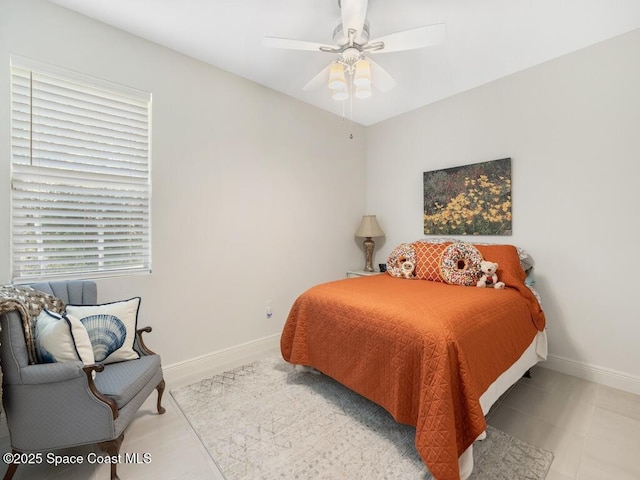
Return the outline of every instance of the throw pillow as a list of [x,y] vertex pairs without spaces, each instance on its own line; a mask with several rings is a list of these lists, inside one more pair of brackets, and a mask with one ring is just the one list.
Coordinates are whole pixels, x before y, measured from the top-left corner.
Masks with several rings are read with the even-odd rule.
[[42,363],[70,362],[80,360],[86,365],[95,363],[93,349],[86,330],[78,319],[43,309],[36,319],[35,328],[35,340],[37,355]]
[[22,319],[26,345],[29,358],[29,364],[33,364],[38,363],[38,358],[35,342],[35,320],[41,312],[43,308],[57,312],[63,312],[65,307],[64,302],[52,295],[36,290],[29,286],[9,285],[2,285],[0,288],[0,312],[16,310],[20,313]]
[[97,362],[106,364],[139,358],[138,353],[133,349],[137,325],[137,318],[140,302],[140,296],[128,300],[92,306],[78,305],[67,305],[67,314],[79,318],[86,329],[92,345],[96,363]]
[[411,244],[404,243],[395,247],[390,254],[387,260],[387,274],[396,277],[403,277],[402,265],[405,261],[409,261],[416,265],[416,254]]
[[416,261],[415,274],[417,278],[432,281],[444,282],[440,270],[440,265],[442,254],[446,247],[452,243],[444,242],[416,241],[411,244],[415,250],[416,256]]
[[446,247],[443,251],[441,258],[440,268],[442,277],[446,283],[467,286],[475,286],[482,273],[480,269],[480,263],[483,259],[481,252],[471,244],[465,243],[455,243]]

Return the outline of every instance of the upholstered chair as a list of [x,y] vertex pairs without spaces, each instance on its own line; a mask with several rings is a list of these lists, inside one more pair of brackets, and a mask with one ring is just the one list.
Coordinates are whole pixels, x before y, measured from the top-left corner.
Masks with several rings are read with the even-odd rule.
[[[165,410],[161,405],[164,383],[160,357],[148,349],[142,341],[142,332],[151,332],[150,327],[137,330],[134,347],[140,358],[116,363],[84,365],[80,362],[30,364],[21,315],[15,310],[0,315],[0,358],[3,375],[3,402],[13,453],[42,453],[85,444],[95,444],[109,455],[118,455],[124,436],[124,432],[139,408],[154,389],[158,391],[157,410],[161,415]],[[97,302],[97,284],[87,281],[35,283],[32,288],[54,295],[67,304],[93,305]],[[10,463],[6,471],[5,480],[12,479],[19,463]],[[111,464],[111,479],[117,479],[117,463]]]

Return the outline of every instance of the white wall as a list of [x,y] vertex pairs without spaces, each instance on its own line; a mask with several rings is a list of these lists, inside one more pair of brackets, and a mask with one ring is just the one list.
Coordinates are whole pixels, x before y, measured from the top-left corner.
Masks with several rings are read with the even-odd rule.
[[[528,249],[536,260],[537,285],[543,297],[549,325],[551,366],[640,392],[640,357],[636,352],[640,329],[640,315],[635,305],[640,256],[633,253],[639,241],[640,171],[640,32],[636,31],[365,129],[355,125],[355,139],[351,141],[341,119],[222,71],[41,0],[1,0],[0,7],[0,225],[9,226],[10,172],[9,57],[12,53],[153,92],[153,275],[98,280],[101,302],[139,295],[143,298],[140,323],[155,327],[148,341],[168,365],[279,333],[291,303],[305,287],[343,276],[346,269],[362,266],[362,251],[353,234],[362,213],[376,213],[387,237],[377,240],[376,263],[383,262],[394,245],[422,237],[422,172],[505,157],[513,157],[513,236],[481,239],[513,243]],[[0,234],[0,283],[9,281],[9,234],[6,227]],[[274,319],[265,320],[265,301],[273,299]]]
[[512,157],[513,205],[513,235],[509,237],[486,237],[481,240],[516,244],[528,250],[536,261],[537,286],[543,298],[547,319],[552,367],[640,392],[640,315],[637,302],[640,283],[640,186],[640,31],[635,31],[367,128],[367,210],[378,215],[388,236],[377,258],[382,260],[396,244],[422,238],[422,172],[507,157]]
[[[0,282],[9,282],[10,118],[9,56],[15,54],[148,91],[153,93],[152,186],[153,274],[98,281],[99,301],[111,301],[137,295],[142,297],[140,324],[155,327],[147,341],[150,347],[162,354],[165,366],[279,333],[294,297],[313,284],[343,277],[347,269],[361,264],[363,255],[353,234],[365,209],[365,128],[355,125],[353,141],[342,119],[225,72],[41,0],[1,0],[0,15],[0,226]],[[265,301],[273,300],[273,319],[266,320]]]

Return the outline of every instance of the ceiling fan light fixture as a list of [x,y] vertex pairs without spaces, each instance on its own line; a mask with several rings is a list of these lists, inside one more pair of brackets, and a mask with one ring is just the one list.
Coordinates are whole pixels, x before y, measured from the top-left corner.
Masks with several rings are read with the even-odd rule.
[[347,85],[343,66],[339,63],[336,62],[331,65],[329,76],[329,82],[328,86],[331,90],[335,90],[337,91],[341,90],[345,90]]
[[355,72],[354,79],[353,83],[358,87],[370,87],[371,83],[371,68],[370,63],[367,59],[363,59],[356,63],[355,68]]
[[370,85],[366,85],[368,86],[356,86],[355,93],[356,98],[363,99],[370,98],[372,94],[372,91]]

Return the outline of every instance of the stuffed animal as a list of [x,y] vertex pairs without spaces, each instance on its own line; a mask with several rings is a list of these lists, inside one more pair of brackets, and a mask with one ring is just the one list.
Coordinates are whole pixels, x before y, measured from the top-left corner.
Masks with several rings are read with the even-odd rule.
[[415,267],[414,263],[408,260],[407,260],[402,263],[401,270],[401,276],[406,279],[411,279],[415,277],[414,273]]
[[498,263],[483,260],[480,264],[480,268],[482,272],[482,276],[478,281],[476,285],[478,287],[485,287],[499,289],[504,289],[505,287],[504,282],[499,282],[496,272],[498,268]]

